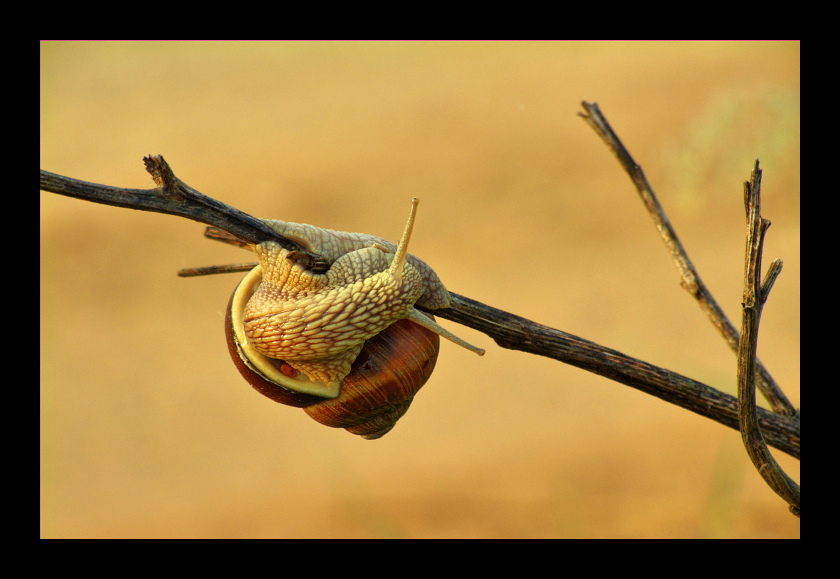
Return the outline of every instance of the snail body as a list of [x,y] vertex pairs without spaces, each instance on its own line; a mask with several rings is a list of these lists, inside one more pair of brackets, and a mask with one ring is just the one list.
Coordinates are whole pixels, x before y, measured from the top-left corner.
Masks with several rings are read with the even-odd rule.
[[379,237],[326,230],[307,225],[265,220],[267,224],[311,254],[321,257],[329,268],[321,272],[306,259],[272,241],[252,246],[261,264],[248,273],[233,293],[227,311],[226,334],[231,355],[242,376],[261,393],[284,404],[302,407],[315,419],[331,426],[340,426],[368,438],[376,438],[390,430],[431,374],[438,356],[440,335],[481,355],[483,351],[459,339],[413,306],[417,304],[433,309],[449,306],[451,298],[435,273],[422,261],[406,253],[418,205],[415,198],[402,239],[396,245]]

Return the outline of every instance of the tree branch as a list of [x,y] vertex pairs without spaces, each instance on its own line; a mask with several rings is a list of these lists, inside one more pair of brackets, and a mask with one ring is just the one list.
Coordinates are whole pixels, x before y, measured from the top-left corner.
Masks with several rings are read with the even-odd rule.
[[[453,300],[452,307],[433,311],[435,315],[467,326],[487,334],[501,347],[548,357],[599,375],[654,396],[738,430],[738,402],[736,398],[695,380],[575,336],[537,323],[451,292]],[[757,412],[758,420],[769,444],[796,458],[800,458],[800,423],[798,417],[785,417],[758,407]]]
[[[587,113],[578,113],[603,140],[613,152],[624,169],[629,175],[676,265],[681,277],[681,286],[694,297],[713,325],[723,337],[733,352],[737,355],[739,347],[739,335],[733,324],[727,318],[700,277],[682,245],[646,178],[641,168],[634,160],[604,117],[596,103],[590,103],[583,101],[582,106]],[[757,370],[760,376],[759,388],[774,412],[794,417],[797,411],[787,398],[766,369],[760,362],[756,361]]]
[[762,310],[774,282],[781,270],[782,260],[775,260],[769,269],[764,281],[760,282],[760,276],[764,237],[770,222],[760,216],[760,193],[761,171],[757,160],[750,181],[744,184],[748,228],[746,248],[742,326],[738,357],[738,378],[739,426],[746,451],[759,473],[771,489],[789,503],[791,511],[800,517],[800,487],[783,471],[767,448],[757,414],[755,391],[756,373],[755,369],[759,322]]
[[[491,307],[457,294],[452,294],[453,303],[450,308],[433,310],[435,315],[463,324],[486,333],[502,347],[549,357],[578,367],[640,390],[709,418],[734,429],[738,428],[737,399],[691,379],[585,340]],[[150,190],[122,189],[89,183],[41,171],[41,188],[46,191],[110,205],[178,215],[215,226],[251,243],[269,239],[277,240],[277,234],[260,226],[255,218],[203,195],[177,179],[161,156],[146,158],[147,167],[160,187]],[[798,417],[783,417],[759,408],[758,419],[768,443],[798,459],[800,455],[800,430]],[[285,240],[296,252],[300,249],[290,241]]]
[[121,188],[91,183],[40,170],[40,189],[46,191],[107,205],[180,216],[220,228],[250,243],[272,240],[293,251],[304,251],[297,244],[282,237],[260,220],[228,205],[206,196],[187,185],[177,178],[161,155],[153,155],[143,159],[158,188],[146,190]]

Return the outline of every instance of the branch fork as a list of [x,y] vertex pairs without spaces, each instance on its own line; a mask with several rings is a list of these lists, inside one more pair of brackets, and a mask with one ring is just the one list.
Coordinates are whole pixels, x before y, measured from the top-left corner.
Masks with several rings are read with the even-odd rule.
[[768,449],[757,416],[755,389],[756,385],[756,357],[759,323],[763,307],[769,297],[769,293],[782,268],[782,260],[773,260],[762,282],[760,277],[764,238],[771,221],[760,217],[760,189],[762,173],[757,160],[750,181],[744,183],[744,195],[748,229],[746,247],[742,325],[738,353],[738,374],[739,428],[746,451],[760,475],[772,490],[788,502],[791,512],[800,517],[800,486],[783,471]]
[[[774,491],[787,500],[795,514],[799,514],[799,486],[783,473],[767,449],[768,444],[796,458],[800,457],[800,415],[755,355],[758,322],[762,308],[781,269],[781,260],[772,263],[764,280],[759,282],[762,243],[769,221],[761,219],[759,198],[761,173],[757,162],[750,182],[745,185],[745,200],[750,226],[746,264],[743,320],[741,335],[728,320],[701,279],[666,216],[642,170],[621,142],[595,103],[583,102],[580,115],[611,149],[635,186],[681,275],[681,285],[691,294],[738,357],[739,397],[735,398],[712,387],[605,347],[451,292],[452,307],[434,310],[434,314],[478,330],[493,338],[499,346],[548,357],[590,371],[657,397],[740,431],[753,463]],[[227,238],[253,244],[272,239],[317,267],[320,257],[309,253],[265,225],[261,220],[202,194],[179,179],[161,155],[143,158],[158,188],[149,190],[125,189],[80,181],[40,170],[41,190],[104,204],[182,216],[209,225],[207,237],[216,238],[222,230]],[[772,408],[772,412],[755,406],[756,384]]]

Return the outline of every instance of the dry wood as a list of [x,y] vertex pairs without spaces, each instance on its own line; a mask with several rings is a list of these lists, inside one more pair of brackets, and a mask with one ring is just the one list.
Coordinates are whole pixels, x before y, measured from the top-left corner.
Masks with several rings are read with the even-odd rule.
[[[699,275],[647,180],[641,167],[637,164],[609,124],[596,103],[590,103],[583,101],[582,106],[586,112],[579,114],[602,139],[613,152],[622,166],[629,175],[676,265],[681,277],[681,286],[694,297],[713,325],[719,332],[734,353],[738,354],[739,342],[739,335],[735,327],[728,319]],[[760,376],[759,387],[774,412],[790,416],[796,416],[796,408],[789,401],[763,365],[756,360],[756,366]]]
[[760,212],[760,195],[761,171],[757,160],[750,180],[744,184],[748,228],[745,264],[742,326],[738,356],[738,372],[739,427],[746,451],[759,473],[771,489],[788,502],[790,509],[796,516],[800,517],[800,487],[781,468],[768,450],[756,412],[756,355],[759,323],[762,310],[774,282],[782,268],[782,260],[775,260],[768,269],[764,282],[760,281],[761,263],[764,238],[771,221],[762,218]]
[[[434,310],[436,315],[481,331],[494,339],[499,346],[547,357],[578,367],[647,393],[738,430],[739,418],[737,398],[689,378],[578,337],[537,323],[457,294],[452,294],[453,302],[450,308]],[[162,156],[150,156],[144,160],[158,187],[147,190],[125,189],[80,181],[40,170],[40,186],[42,190],[105,204],[182,216],[220,229],[249,244],[273,239],[290,250],[299,252],[314,267],[324,266],[319,257],[306,253],[292,241],[281,237],[258,219],[200,193],[177,178]],[[692,265],[639,167],[618,139],[594,103],[584,103],[586,120],[613,150],[637,187],[683,277],[683,285],[697,300],[730,345],[738,343],[738,334],[722,313]],[[800,416],[763,367],[756,360],[761,388],[776,413],[754,407],[755,422],[766,443],[796,458],[800,457]]]
[[[577,337],[525,319],[453,293],[453,307],[433,311],[435,315],[463,324],[483,332],[495,340],[500,346],[549,357],[598,374],[653,395],[733,428],[738,429],[737,400],[732,396],[688,378]],[[40,186],[42,190],[105,204],[183,216],[224,230],[251,243],[272,240],[291,245],[290,250],[303,251],[294,242],[285,239],[253,217],[204,195],[178,180],[161,155],[144,158],[147,168],[160,187],[148,190],[124,189],[80,181],[41,170]],[[785,418],[759,409],[759,419],[769,444],[799,459],[799,423],[797,418]],[[167,187],[178,189],[175,193],[167,191]]]

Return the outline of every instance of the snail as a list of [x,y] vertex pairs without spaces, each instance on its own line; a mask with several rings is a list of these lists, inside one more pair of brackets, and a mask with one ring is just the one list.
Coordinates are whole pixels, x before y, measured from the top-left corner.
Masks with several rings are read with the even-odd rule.
[[[249,245],[260,261],[242,280],[231,296],[226,313],[225,332],[230,354],[241,375],[260,393],[278,402],[302,408],[315,420],[372,439],[382,437],[407,410],[417,392],[429,378],[438,357],[440,336],[483,356],[484,350],[471,345],[437,324],[432,316],[415,309],[415,304],[433,310],[450,306],[451,297],[432,268],[407,252],[419,200],[412,200],[409,218],[399,244],[371,235],[333,231],[309,225],[270,220],[262,220],[282,236],[295,242],[307,253],[291,251],[272,241]],[[311,255],[319,256],[316,264]]]

